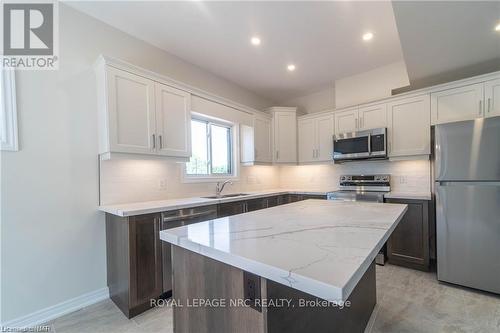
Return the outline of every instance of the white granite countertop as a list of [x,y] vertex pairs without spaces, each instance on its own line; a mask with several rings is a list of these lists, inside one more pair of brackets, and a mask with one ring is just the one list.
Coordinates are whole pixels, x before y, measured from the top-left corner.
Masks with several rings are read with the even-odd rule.
[[253,191],[242,191],[248,195],[243,196],[213,199],[198,197],[184,198],[141,202],[99,206],[98,210],[122,217],[161,212],[186,208],[196,207],[222,203],[238,201],[283,194],[301,194],[326,195],[326,191],[315,190],[279,189],[273,189],[275,190]]
[[400,220],[407,209],[407,205],[319,200],[306,200],[233,216],[211,220],[177,228],[161,231],[159,236],[162,240],[282,284],[330,301],[345,301],[368,268]]

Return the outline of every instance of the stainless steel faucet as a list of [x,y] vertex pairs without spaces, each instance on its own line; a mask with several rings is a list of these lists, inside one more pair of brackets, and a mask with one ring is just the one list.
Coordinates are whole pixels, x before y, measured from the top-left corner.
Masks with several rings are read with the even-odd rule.
[[219,197],[221,196],[221,192],[222,192],[225,186],[225,185],[229,183],[231,185],[233,184],[231,180],[225,180],[225,181],[221,183],[222,182],[217,182],[216,187],[216,196]]

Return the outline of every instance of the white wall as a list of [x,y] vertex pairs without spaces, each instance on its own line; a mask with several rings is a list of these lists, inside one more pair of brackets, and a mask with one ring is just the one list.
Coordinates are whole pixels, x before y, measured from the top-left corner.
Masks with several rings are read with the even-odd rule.
[[345,174],[391,174],[391,190],[395,191],[416,193],[423,192],[429,193],[431,184],[430,162],[423,160],[417,160],[413,161],[399,161],[395,162],[383,161],[359,162],[354,162],[342,164],[291,166],[284,166],[280,167],[280,186],[283,188],[303,188],[330,191],[338,189],[339,176]]
[[389,65],[377,68],[373,70],[337,80],[335,82],[335,104],[336,108],[340,108],[372,101],[383,98],[390,97],[392,89],[403,87],[409,85],[409,81],[405,63],[403,62],[398,62]]
[[60,69],[56,71],[21,71],[17,73],[17,84],[20,152],[1,152],[1,321],[5,322],[106,286],[105,233],[103,215],[97,212],[98,197],[96,81],[92,66],[98,55],[103,53],[160,73],[252,107],[259,108],[271,105],[266,101],[222,79],[184,62],[160,50],[61,4],[60,9]]
[[334,85],[331,85],[318,91],[313,93],[288,100],[279,104],[286,106],[294,106],[298,108],[299,113],[305,114],[306,113],[312,113],[335,108],[335,89]]

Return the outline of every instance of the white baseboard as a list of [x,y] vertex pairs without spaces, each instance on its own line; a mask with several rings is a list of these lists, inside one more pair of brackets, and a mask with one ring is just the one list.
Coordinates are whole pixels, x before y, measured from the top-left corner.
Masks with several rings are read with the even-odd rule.
[[18,318],[1,323],[1,327],[22,328],[31,327],[42,324],[64,315],[78,310],[106,299],[109,298],[109,289],[107,287],[88,293],[46,308]]

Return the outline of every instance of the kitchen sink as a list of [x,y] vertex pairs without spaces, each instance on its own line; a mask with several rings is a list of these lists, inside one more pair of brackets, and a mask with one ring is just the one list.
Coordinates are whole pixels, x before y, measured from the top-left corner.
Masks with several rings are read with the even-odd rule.
[[227,198],[243,196],[250,195],[246,193],[235,193],[233,194],[228,194],[217,196],[207,196],[202,198],[213,199],[218,199]]

